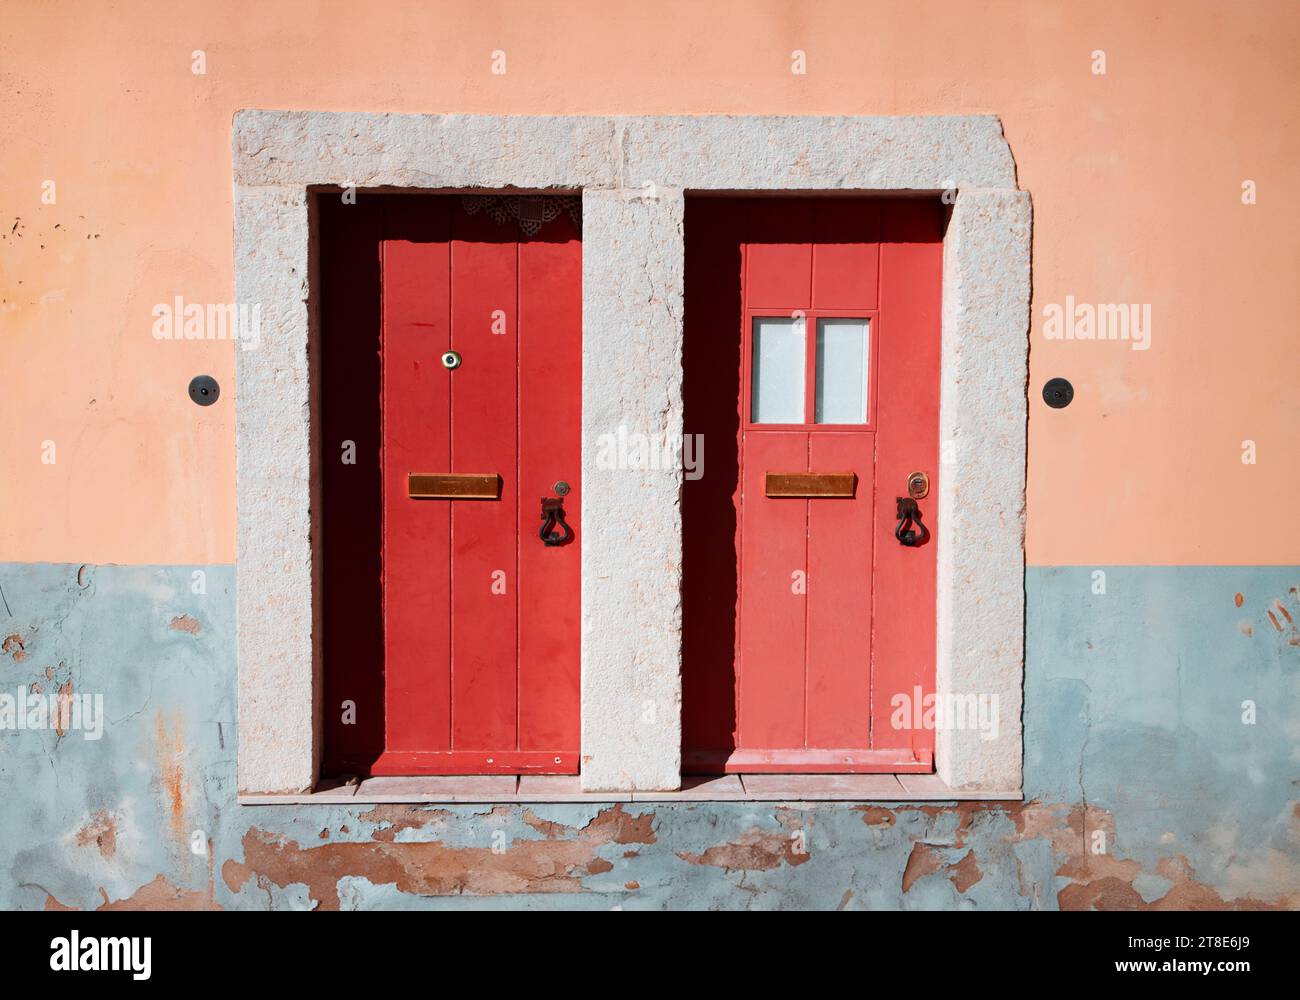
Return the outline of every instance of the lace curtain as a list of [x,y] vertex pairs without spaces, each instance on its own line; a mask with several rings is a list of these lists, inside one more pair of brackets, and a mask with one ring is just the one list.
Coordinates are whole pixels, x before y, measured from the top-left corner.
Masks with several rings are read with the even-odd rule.
[[563,212],[567,212],[576,227],[581,228],[581,200],[579,196],[561,195],[495,195],[491,196],[463,196],[462,207],[468,215],[477,215],[481,210],[499,224],[515,223],[526,236],[532,236]]

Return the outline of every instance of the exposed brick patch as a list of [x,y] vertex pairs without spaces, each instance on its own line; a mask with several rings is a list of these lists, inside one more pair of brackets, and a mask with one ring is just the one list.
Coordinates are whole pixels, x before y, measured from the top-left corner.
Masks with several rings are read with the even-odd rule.
[[940,851],[933,846],[919,841],[914,844],[903,872],[901,886],[904,893],[910,892],[917,881],[942,869],[944,865]]
[[94,844],[104,860],[111,860],[116,852],[117,829],[115,817],[106,811],[101,810],[94,813],[91,819],[75,834],[75,841],[78,846],[87,846]]
[[311,898],[322,911],[339,909],[338,881],[345,876],[362,876],[374,884],[393,884],[399,891],[422,895],[584,892],[583,878],[612,871],[613,864],[596,853],[604,844],[653,843],[653,813],[630,815],[619,805],[603,810],[581,829],[550,823],[555,835],[542,839],[514,839],[501,854],[488,847],[453,847],[439,841],[396,841],[395,834],[402,829],[423,829],[447,815],[445,811],[381,805],[361,815],[363,820],[390,824],[368,841],[353,843],[332,842],[308,847],[253,827],[243,837],[244,861],[227,860],[222,868],[222,879],[236,893],[252,878],[282,887],[294,884],[306,884]]
[[783,864],[794,866],[806,863],[811,857],[810,853],[796,853],[794,840],[789,834],[764,832],[758,829],[751,829],[735,840],[711,847],[699,854],[679,852],[678,856],[691,864],[714,866],[729,871],[764,871],[776,869]]

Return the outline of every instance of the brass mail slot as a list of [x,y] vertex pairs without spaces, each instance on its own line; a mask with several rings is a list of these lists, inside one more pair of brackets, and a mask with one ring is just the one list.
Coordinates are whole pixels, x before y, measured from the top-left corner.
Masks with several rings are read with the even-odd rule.
[[499,500],[501,489],[501,478],[499,474],[474,473],[408,473],[408,494],[409,498],[430,499],[484,500]]
[[856,474],[852,472],[818,473],[790,472],[770,472],[766,473],[765,496],[772,498],[852,498],[855,492]]

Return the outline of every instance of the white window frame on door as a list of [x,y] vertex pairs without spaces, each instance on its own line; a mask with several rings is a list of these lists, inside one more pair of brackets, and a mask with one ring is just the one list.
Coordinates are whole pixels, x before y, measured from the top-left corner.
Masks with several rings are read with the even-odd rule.
[[944,246],[940,431],[944,487],[937,498],[936,695],[940,698],[996,697],[999,730],[943,729],[936,733],[936,771],[957,797],[1020,797],[1022,765],[1024,507],[1031,228],[1030,196],[1017,188],[1014,162],[997,117],[557,117],[378,114],[250,110],[237,113],[233,128],[236,300],[261,305],[261,343],[236,346],[237,467],[238,779],[241,794],[309,791],[319,776],[322,713],[321,578],[313,518],[319,508],[315,263],[312,189],[362,188],[582,190],[583,206],[582,788],[595,792],[672,791],[680,784],[681,694],[681,469],[610,469],[597,460],[601,436],[627,431],[681,437],[684,200],[687,191],[942,195],[953,205]]

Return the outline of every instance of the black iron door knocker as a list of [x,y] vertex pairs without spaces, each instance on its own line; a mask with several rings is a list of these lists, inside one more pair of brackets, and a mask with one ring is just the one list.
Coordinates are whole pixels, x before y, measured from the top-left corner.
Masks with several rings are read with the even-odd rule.
[[547,547],[558,547],[566,544],[574,539],[574,532],[565,519],[562,497],[542,497],[541,502],[541,518],[543,522],[538,535]]
[[922,520],[922,514],[917,500],[911,497],[896,497],[898,522],[895,532],[896,539],[905,547],[914,547],[922,544],[929,538],[929,532]]

